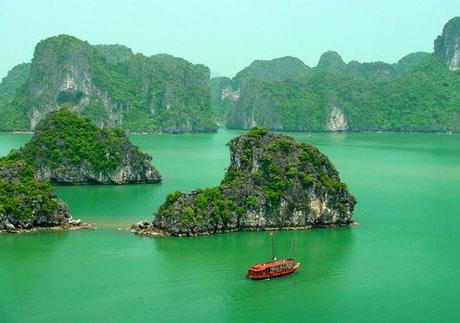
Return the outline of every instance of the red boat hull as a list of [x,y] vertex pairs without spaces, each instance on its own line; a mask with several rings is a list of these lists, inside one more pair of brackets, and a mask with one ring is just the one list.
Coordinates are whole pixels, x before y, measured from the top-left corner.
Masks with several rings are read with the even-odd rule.
[[268,263],[258,264],[253,266],[248,269],[247,276],[248,278],[257,280],[280,277],[291,274],[297,271],[300,266],[300,262],[294,263],[293,259],[282,259],[284,260],[273,261]]

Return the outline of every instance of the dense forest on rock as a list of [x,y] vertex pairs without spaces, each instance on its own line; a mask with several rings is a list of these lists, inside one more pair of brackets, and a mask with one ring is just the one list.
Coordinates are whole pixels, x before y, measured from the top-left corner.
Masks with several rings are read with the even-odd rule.
[[0,158],[0,231],[19,232],[31,230],[35,228],[58,228],[62,229],[75,228],[82,228],[86,226],[78,220],[73,220],[66,205],[57,199],[49,182],[45,182],[37,181],[34,176],[34,169],[23,160],[9,160],[5,158]]
[[151,164],[152,157],[142,152],[135,146],[130,143],[128,138],[123,130],[115,129],[101,129],[88,118],[78,115],[65,108],[63,108],[49,113],[37,126],[34,134],[30,141],[23,147],[9,154],[8,158],[12,160],[24,160],[33,167],[36,179],[43,181],[49,180],[53,183],[62,184],[116,184],[139,183],[154,183],[162,181],[159,173]]
[[291,137],[273,133],[263,128],[255,128],[244,134],[229,141],[230,153],[230,165],[221,184],[216,187],[196,190],[190,193],[175,192],[168,195],[165,202],[159,208],[152,223],[141,222],[131,228],[133,232],[144,234],[163,234],[182,236],[197,235],[239,230],[254,230],[268,228],[298,228],[348,225],[352,223],[352,214],[356,200],[350,193],[345,183],[341,182],[338,172],[328,158],[311,145],[300,143]]
[[340,130],[363,131],[389,131],[460,132],[460,30],[460,16],[449,21],[444,28],[442,35],[435,40],[435,54],[421,52],[409,54],[393,65],[384,62],[364,63],[353,61],[346,64],[338,53],[331,51],[324,53],[314,68],[307,67],[299,60],[292,57],[287,57],[266,61],[256,61],[240,72],[232,79],[215,78],[211,82],[221,87],[214,86],[213,91],[219,90],[219,93],[213,93],[213,104],[227,116],[227,126],[231,128],[246,129],[256,126],[264,126],[275,130],[298,131],[335,131]]
[[0,88],[0,112],[7,117],[0,119],[0,130],[33,130],[40,120],[49,112],[62,107],[67,107],[90,118],[100,126],[119,127],[129,131],[140,132],[199,132],[216,131],[217,127],[214,121],[209,88],[209,69],[202,65],[194,65],[183,59],[164,54],[147,57],[141,54],[134,54],[129,48],[119,45],[91,45],[72,36],[62,35],[46,39],[37,44],[31,64],[21,65],[13,69],[2,82]]

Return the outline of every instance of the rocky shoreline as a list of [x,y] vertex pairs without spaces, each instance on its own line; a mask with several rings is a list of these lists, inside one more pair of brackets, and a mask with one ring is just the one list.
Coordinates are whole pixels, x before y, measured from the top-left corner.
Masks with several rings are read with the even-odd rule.
[[78,220],[72,220],[67,224],[63,225],[53,226],[45,227],[47,226],[38,227],[24,228],[20,228],[6,227],[0,228],[0,233],[11,233],[18,234],[53,231],[52,232],[74,231],[79,230],[93,229],[97,228],[94,225],[82,222],[79,218]]
[[166,237],[170,236],[179,237],[187,237],[208,236],[212,234],[220,234],[236,232],[266,231],[295,231],[308,230],[313,228],[328,229],[340,228],[349,227],[354,227],[359,225],[357,221],[352,221],[348,224],[319,225],[296,226],[282,227],[255,227],[233,228],[228,228],[219,230],[212,232],[198,232],[178,233],[176,234],[156,228],[151,222],[145,221],[139,221],[138,223],[133,225],[129,228],[129,232],[142,236],[149,236]]

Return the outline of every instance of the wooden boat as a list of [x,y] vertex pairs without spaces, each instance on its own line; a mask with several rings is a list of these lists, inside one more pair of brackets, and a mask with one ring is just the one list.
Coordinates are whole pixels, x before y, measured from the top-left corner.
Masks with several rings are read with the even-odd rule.
[[276,259],[275,254],[275,244],[273,236],[274,234],[271,230],[270,234],[272,237],[272,261],[264,263],[257,264],[252,266],[248,268],[247,273],[248,278],[257,280],[273,278],[288,275],[294,273],[300,266],[300,262],[295,262],[294,253],[294,239],[292,245],[292,257],[279,260]]

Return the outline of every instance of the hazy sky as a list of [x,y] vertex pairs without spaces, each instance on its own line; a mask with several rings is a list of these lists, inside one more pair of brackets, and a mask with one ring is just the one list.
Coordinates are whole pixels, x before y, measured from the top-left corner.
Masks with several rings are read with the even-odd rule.
[[355,0],[332,1],[324,0],[311,1],[289,0],[189,0],[139,1],[95,0],[0,0],[0,79],[16,64],[31,60],[35,44],[42,39],[62,33],[70,34],[94,44],[120,43],[145,54],[167,53],[209,66],[214,73],[231,76],[255,59],[267,59],[289,55],[298,57],[311,66],[316,64],[321,54],[327,50],[337,50],[345,60],[374,61],[378,60],[394,62],[406,54],[415,51],[432,51],[434,38],[440,33],[444,24],[452,17],[460,14],[459,0],[381,0],[377,1]]

